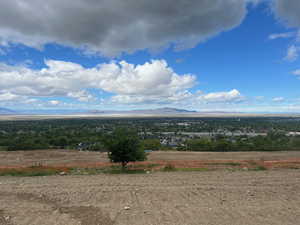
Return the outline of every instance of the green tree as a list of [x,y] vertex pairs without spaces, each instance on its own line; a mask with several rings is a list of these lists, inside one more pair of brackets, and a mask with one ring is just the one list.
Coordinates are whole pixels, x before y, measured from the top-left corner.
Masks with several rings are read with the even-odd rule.
[[220,152],[232,151],[233,147],[232,149],[232,144],[228,141],[225,139],[218,139],[220,140],[216,140],[214,143],[214,146],[213,147],[214,151],[222,151]]
[[146,154],[142,148],[142,144],[141,146],[138,136],[135,133],[131,132],[126,129],[116,129],[112,134],[106,137],[103,141],[108,151],[108,155],[111,162],[115,162],[123,164],[122,165],[123,170],[129,162],[142,161],[146,160]]
[[205,138],[202,138],[198,139],[192,139],[187,141],[187,149],[193,151],[211,151],[212,149],[212,144],[210,140]]
[[159,150],[161,147],[160,140],[158,139],[146,139],[142,141],[143,148],[146,150]]

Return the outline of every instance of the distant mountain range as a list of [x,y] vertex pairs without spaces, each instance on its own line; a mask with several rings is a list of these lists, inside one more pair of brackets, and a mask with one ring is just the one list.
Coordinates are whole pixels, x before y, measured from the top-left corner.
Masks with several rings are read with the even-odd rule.
[[190,114],[224,114],[236,113],[238,112],[233,112],[211,111],[200,111],[202,112],[197,111],[181,109],[167,107],[163,108],[149,109],[125,110],[88,110],[90,111],[84,110],[75,110],[77,109],[72,110],[68,109],[69,110],[48,110],[44,109],[40,110],[35,109],[29,110],[13,110],[5,108],[0,108],[0,115],[56,115],[85,115],[83,114],[92,115],[167,115]]
[[197,113],[197,111],[192,111],[183,109],[169,108],[165,107],[167,108],[148,109],[130,110],[92,110],[88,111],[82,110],[20,110],[16,111],[5,108],[0,108],[0,114],[4,115],[11,114],[18,114],[22,115],[27,114],[44,114],[42,115],[49,114],[49,115],[56,114],[106,114],[104,115],[111,114],[162,114],[182,114],[193,113]]
[[5,108],[0,108],[0,114],[6,114],[4,115],[11,114],[16,114],[16,112],[12,110]]
[[192,111],[183,109],[169,108],[159,108],[157,109],[146,109],[136,110],[124,111],[106,110],[93,110],[87,112],[90,114],[184,114],[193,113],[197,113],[197,111]]

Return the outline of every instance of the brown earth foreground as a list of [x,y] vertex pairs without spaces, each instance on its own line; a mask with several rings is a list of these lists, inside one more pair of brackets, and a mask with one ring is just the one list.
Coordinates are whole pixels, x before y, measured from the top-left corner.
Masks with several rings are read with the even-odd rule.
[[[208,168],[213,170],[193,172],[152,172],[145,174],[118,174],[80,175],[33,177],[18,177],[0,176],[0,225],[131,225],[256,225],[260,224],[269,225],[295,225],[300,223],[300,170],[295,168],[300,168],[300,152],[254,152],[232,153],[180,152],[151,152],[146,163],[157,163],[161,166],[171,164],[178,168]],[[37,165],[47,167],[101,167],[109,165],[106,153],[88,152],[81,152],[66,150],[48,150],[50,151],[0,152],[0,171],[9,168],[25,169]],[[253,165],[263,166],[269,170],[247,170]],[[234,170],[226,170],[232,166]]]
[[0,177],[0,225],[113,225],[221,225],[298,225],[300,220],[300,175],[299,170],[283,169],[279,170],[255,171],[238,171],[234,172],[224,171],[194,172],[158,172],[147,174],[137,174],[81,176],[13,177]]
[[[0,225],[138,225],[269,225],[298,225],[300,220],[300,169],[300,152],[265,152],[221,153],[183,152],[152,152],[144,164],[157,164],[161,167],[171,164],[177,168],[206,168],[213,169],[208,171],[180,172],[152,172],[145,174],[118,174],[80,175],[33,177],[20,177],[0,176]],[[50,151],[0,152],[0,171],[9,168],[25,169],[36,165],[44,167],[101,167],[109,165],[106,153],[70,151],[66,150],[48,150]],[[269,170],[247,170],[252,166],[262,166]]]

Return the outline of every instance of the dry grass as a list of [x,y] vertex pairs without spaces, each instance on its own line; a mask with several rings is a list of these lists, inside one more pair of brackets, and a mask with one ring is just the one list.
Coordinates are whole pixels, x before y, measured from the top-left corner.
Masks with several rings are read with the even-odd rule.
[[[243,170],[249,171],[253,170],[296,169],[300,169],[300,152],[284,152],[264,153],[260,152],[238,153],[220,153],[176,152],[151,152],[148,160],[144,162],[129,163],[126,173],[144,173],[148,171],[196,171],[219,170],[228,170],[232,171]],[[62,174],[88,174],[111,173],[124,173],[120,168],[118,164],[113,164],[109,162],[106,153],[90,152],[83,152],[63,150],[49,150],[44,151],[31,151],[9,152],[0,152],[0,176],[33,176],[56,175],[65,172]]]

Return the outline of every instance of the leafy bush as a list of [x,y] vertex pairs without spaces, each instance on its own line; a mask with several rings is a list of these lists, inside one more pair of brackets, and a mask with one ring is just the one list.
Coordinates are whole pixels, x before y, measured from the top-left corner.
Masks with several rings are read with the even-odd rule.
[[123,170],[129,162],[142,161],[146,160],[146,154],[142,148],[138,136],[134,133],[126,129],[116,129],[112,134],[106,137],[103,141],[108,151],[108,155],[111,162],[115,162],[123,164],[122,165]]

